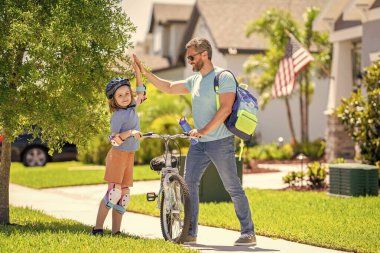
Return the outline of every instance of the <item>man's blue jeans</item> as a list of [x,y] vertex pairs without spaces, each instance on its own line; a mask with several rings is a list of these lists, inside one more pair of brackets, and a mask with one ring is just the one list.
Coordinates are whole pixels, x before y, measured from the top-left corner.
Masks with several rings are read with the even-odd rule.
[[250,234],[254,233],[254,225],[251,216],[249,204],[239,178],[237,174],[237,170],[235,158],[235,152],[234,135],[220,140],[205,142],[199,142],[195,145],[191,145],[186,159],[185,168],[185,179],[190,191],[190,226],[189,235],[193,236],[197,236],[198,228],[199,200],[199,187],[202,176],[210,162],[213,162],[219,174],[225,188],[233,201],[236,214],[240,222],[242,234]]

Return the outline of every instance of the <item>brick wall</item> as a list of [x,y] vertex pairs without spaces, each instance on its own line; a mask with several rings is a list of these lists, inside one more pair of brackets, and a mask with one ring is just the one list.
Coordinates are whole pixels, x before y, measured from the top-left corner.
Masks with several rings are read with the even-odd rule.
[[344,129],[343,125],[339,121],[337,117],[333,115],[327,115],[326,143],[326,157],[327,161],[331,161],[337,158],[342,157],[346,159],[354,159],[355,155],[355,147],[354,149],[355,144],[351,138]]

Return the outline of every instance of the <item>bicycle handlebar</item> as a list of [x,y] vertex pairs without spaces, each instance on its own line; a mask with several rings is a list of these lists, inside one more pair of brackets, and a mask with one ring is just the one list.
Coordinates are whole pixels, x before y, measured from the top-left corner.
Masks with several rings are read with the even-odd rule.
[[161,135],[153,132],[149,132],[141,135],[141,138],[154,138],[169,139],[184,138],[188,139],[195,138],[197,137],[192,137],[187,133],[185,132],[180,134],[170,135]]

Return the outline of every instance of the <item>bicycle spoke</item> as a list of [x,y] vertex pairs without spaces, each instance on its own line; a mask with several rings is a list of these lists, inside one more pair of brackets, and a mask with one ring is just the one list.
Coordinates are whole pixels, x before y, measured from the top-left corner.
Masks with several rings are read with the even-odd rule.
[[190,200],[188,188],[183,178],[179,175],[178,160],[173,164],[171,153],[169,153],[169,142],[177,138],[189,138],[188,134],[162,135],[150,132],[142,135],[142,138],[159,138],[163,140],[165,145],[165,153],[161,156],[165,159],[162,163],[159,159],[156,163],[150,165],[153,171],[161,171],[161,188],[160,188],[158,204],[160,208],[160,218],[161,228],[164,239],[177,243],[182,243],[187,235],[190,225]]
[[162,228],[165,239],[175,242],[181,242],[182,238],[187,235],[187,230],[188,232],[190,218],[188,213],[189,209],[184,205],[189,205],[189,199],[187,187],[182,178],[178,175],[172,175],[171,182],[164,195],[163,199],[161,212],[165,212],[165,214],[161,216],[163,218],[162,223]]

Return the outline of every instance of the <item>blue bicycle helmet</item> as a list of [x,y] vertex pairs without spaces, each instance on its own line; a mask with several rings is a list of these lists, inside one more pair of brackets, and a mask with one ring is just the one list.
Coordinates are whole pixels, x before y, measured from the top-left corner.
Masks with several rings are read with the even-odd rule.
[[131,86],[131,85],[128,79],[123,78],[119,77],[115,77],[117,78],[113,78],[107,85],[105,91],[106,96],[108,99],[112,99],[117,89],[122,86],[125,85],[129,87]]

